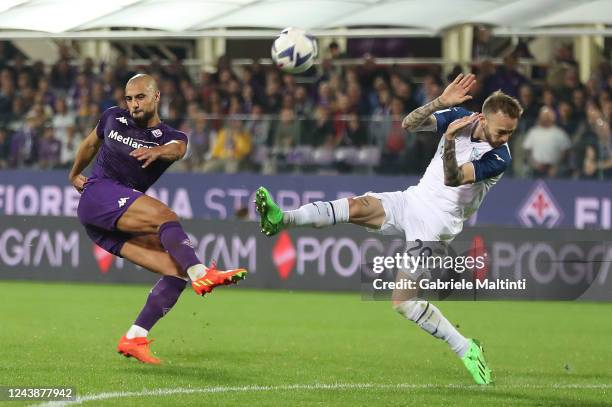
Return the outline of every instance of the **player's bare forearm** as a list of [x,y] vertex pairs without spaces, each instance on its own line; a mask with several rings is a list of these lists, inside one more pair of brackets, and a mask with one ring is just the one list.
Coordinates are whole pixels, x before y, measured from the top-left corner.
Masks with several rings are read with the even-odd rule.
[[181,142],[172,142],[155,148],[159,153],[159,159],[166,161],[176,161],[182,158],[185,153],[186,149],[185,143]]
[[417,130],[424,125],[430,124],[426,122],[431,119],[431,115],[438,110],[442,109],[446,107],[438,97],[432,101],[414,110],[405,117],[402,122],[402,127],[407,130],[413,131]]
[[451,138],[445,137],[444,145],[443,164],[445,181],[445,185],[450,186],[458,186],[463,184],[463,172],[458,165],[456,157],[455,146],[455,139]]
[[143,163],[141,168],[146,168],[152,163],[157,160],[169,161],[173,162],[182,158],[186,151],[186,143],[179,141],[172,141],[164,145],[151,148],[143,147],[133,150],[129,155]]

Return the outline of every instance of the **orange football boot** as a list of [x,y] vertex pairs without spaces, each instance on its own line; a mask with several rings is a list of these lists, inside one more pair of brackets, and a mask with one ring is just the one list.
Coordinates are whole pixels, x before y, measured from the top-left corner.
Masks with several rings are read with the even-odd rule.
[[151,364],[159,364],[161,363],[160,359],[154,357],[151,353],[149,346],[152,341],[148,341],[146,337],[138,337],[131,339],[129,339],[124,335],[120,340],[117,347],[118,352],[126,357],[133,357],[144,363]]
[[225,271],[217,270],[214,262],[211,267],[207,269],[207,273],[202,277],[192,282],[192,286],[196,294],[203,296],[211,292],[216,287],[220,285],[225,285],[236,284],[247,277],[248,271],[245,269],[236,269]]

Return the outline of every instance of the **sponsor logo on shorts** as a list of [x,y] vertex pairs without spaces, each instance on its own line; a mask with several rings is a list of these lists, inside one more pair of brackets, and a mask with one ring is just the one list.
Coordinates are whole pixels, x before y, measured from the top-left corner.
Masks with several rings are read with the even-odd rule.
[[124,206],[129,198],[130,197],[123,197],[118,200],[118,204],[120,208]]

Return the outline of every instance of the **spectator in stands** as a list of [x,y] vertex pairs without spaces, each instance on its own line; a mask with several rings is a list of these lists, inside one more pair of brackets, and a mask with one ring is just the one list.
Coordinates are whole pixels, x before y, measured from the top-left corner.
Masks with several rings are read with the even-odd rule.
[[559,101],[558,110],[558,126],[573,140],[578,136],[576,135],[580,133],[584,130],[581,128],[582,122],[575,116],[571,102],[565,100]]
[[24,71],[19,74],[17,78],[17,95],[25,101],[28,105],[32,105],[34,102],[35,92],[33,87],[31,78],[28,72]]
[[334,135],[334,128],[329,108],[328,106],[320,105],[315,108],[314,115],[314,122],[308,127],[311,129],[304,138],[306,144],[316,147],[325,146],[331,146]]
[[346,56],[341,50],[339,45],[336,41],[332,41],[328,46],[328,50],[329,58],[333,60],[336,59],[340,59],[345,57]]
[[405,163],[402,162],[406,146],[406,131],[401,127],[401,122],[405,114],[404,104],[400,98],[394,97],[391,103],[390,115],[391,123],[389,131],[386,135],[382,159],[381,171],[385,173],[401,173]]
[[19,130],[24,125],[25,121],[26,106],[23,100],[19,97],[13,98],[13,102],[7,123],[7,126],[10,130],[15,131]]
[[96,125],[100,115],[102,113],[98,104],[92,103],[84,105],[76,112],[75,121],[75,131],[79,136],[76,138],[82,137],[86,137],[93,129]]
[[6,128],[0,128],[0,170],[8,167],[9,163],[11,150],[9,134]]
[[360,147],[368,143],[367,137],[368,139],[367,133],[357,113],[353,112],[345,116],[346,125],[343,131],[336,140],[338,146],[347,147]]
[[57,139],[62,143],[66,142],[69,133],[73,133],[75,129],[75,118],[73,114],[69,112],[64,99],[61,98],[56,101],[54,107],[55,112],[52,116],[51,122],[52,124],[55,137]]
[[442,89],[441,84],[441,80],[431,73],[429,73],[424,76],[423,81],[421,85],[416,92],[414,98],[416,103],[420,106],[422,106],[430,102],[437,97],[441,95]]
[[[274,136],[284,134],[280,139],[290,139],[287,123],[278,121],[279,114],[301,124],[298,132],[303,135],[299,143],[324,148],[327,159],[334,148],[360,143],[363,138],[376,145],[390,157],[400,151],[397,163],[411,162],[410,172],[419,170],[419,158],[429,154],[430,138],[401,134],[393,128],[392,97],[402,99],[404,111],[412,104],[421,105],[437,97],[444,86],[440,66],[429,67],[421,86],[414,86],[409,71],[401,66],[380,67],[370,55],[364,56],[364,63],[354,66],[335,64],[338,54],[332,45],[330,59],[316,69],[321,73],[316,82],[300,81],[273,68],[256,63],[234,72],[227,57],[220,58],[216,72],[201,72],[197,85],[192,81],[183,65],[176,59],[165,68],[158,59],[139,69],[151,72],[159,80],[166,103],[161,109],[163,120],[174,126],[182,125],[193,137],[191,145],[211,151],[216,143],[210,136],[208,143],[198,147],[196,141],[201,138],[195,117],[203,111],[207,114],[206,126],[213,137],[224,124],[228,112],[247,113],[243,126],[252,135],[253,153],[250,157],[268,158],[268,149],[277,141]],[[73,155],[70,146],[93,129],[102,110],[114,105],[125,107],[122,82],[134,70],[123,55],[108,66],[101,64],[99,73],[93,60],[87,59],[78,66],[71,63],[72,49],[62,44],[59,58],[47,74],[43,62],[26,61],[20,54],[0,70],[0,128],[8,129],[4,140],[19,153],[10,157],[11,165],[37,165],[36,157],[44,127],[51,117],[55,135],[62,145],[60,160],[63,166]],[[543,88],[527,81],[516,69],[516,54],[506,58],[504,66],[496,69],[488,59],[473,68],[478,71],[478,83],[465,107],[476,111],[490,89],[516,89],[525,111],[511,145],[516,175],[523,175],[521,154],[527,131],[535,124],[542,104],[555,112],[557,124],[573,139],[569,162],[576,176],[595,176],[584,174],[584,158],[593,150],[597,155],[606,149],[604,140],[595,133],[592,120],[586,125],[587,104],[594,100],[603,120],[609,124],[612,113],[609,91],[612,87],[612,68],[607,60],[601,63],[586,84],[580,83],[576,64],[569,47],[561,47],[550,69],[550,85]],[[58,103],[68,93],[75,106]],[[66,129],[69,116],[73,117],[73,137]],[[391,172],[405,172],[407,168],[398,164]],[[495,46],[499,49],[505,44],[496,40]],[[477,54],[488,54],[485,46]],[[198,169],[201,160],[189,169]]]
[[14,98],[16,97],[15,92],[15,86],[11,72],[7,69],[3,69],[0,74],[0,125],[8,125],[12,117],[13,103]]
[[577,68],[569,67],[564,71],[562,83],[556,88],[554,88],[558,100],[563,101],[571,101],[573,93],[576,89],[582,89],[583,87],[580,83]]
[[595,105],[589,107],[588,130],[584,142],[585,142],[584,157],[582,164],[582,176],[586,178],[612,179],[612,135],[609,121],[606,121],[602,113]]
[[189,120],[187,125],[183,129],[190,139],[187,147],[186,158],[183,163],[187,171],[191,171],[202,168],[205,162],[205,155],[209,150],[216,136],[216,131],[211,125],[207,118],[205,113],[198,110],[194,115],[193,120]]
[[70,66],[68,59],[60,59],[52,68],[50,76],[50,83],[52,88],[59,91],[66,92],[73,85],[74,77],[74,70]]
[[570,46],[566,44],[562,45],[556,50],[554,58],[549,67],[546,81],[548,85],[554,89],[559,88],[562,84],[566,69],[576,68],[578,65],[573,56],[573,52]]
[[380,91],[378,95],[378,107],[375,108],[371,117],[369,127],[370,141],[381,147],[384,146],[385,138],[389,131],[391,126],[391,104],[392,96],[388,89],[385,88]]
[[286,155],[294,147],[299,143],[300,139],[299,124],[295,117],[295,114],[291,108],[285,108],[280,112],[279,122],[276,127],[273,136],[273,152],[278,155]]
[[279,112],[281,108],[282,104],[282,98],[280,90],[280,85],[277,78],[275,78],[268,81],[266,85],[264,98],[263,99],[262,106],[267,114],[274,114]]
[[38,164],[40,169],[50,169],[55,168],[60,164],[61,143],[54,135],[53,127],[51,125],[47,125],[43,131],[42,137],[39,139],[37,148],[38,158]]
[[495,74],[494,74],[486,79],[484,85],[484,91],[487,95],[497,90],[501,90],[505,93],[514,97],[518,97],[518,93],[520,86],[528,82],[527,78],[517,71],[517,59],[513,52],[504,58],[504,65],[497,68]]
[[242,86],[241,95],[241,110],[245,113],[251,113],[254,106],[257,102],[255,93],[252,85],[246,84]]
[[472,58],[477,61],[482,59],[486,59],[496,56],[494,55],[493,42],[492,37],[491,30],[487,27],[481,25],[474,27],[474,38],[472,48]]
[[298,117],[302,119],[306,118],[311,117],[314,109],[314,105],[313,101],[309,98],[306,87],[302,85],[298,85],[295,90],[294,95],[294,103],[295,111]]
[[67,97],[67,101],[70,107],[75,110],[79,108],[81,104],[81,100],[83,96],[87,94],[89,96],[89,100],[91,100],[91,89],[92,83],[87,79],[86,75],[82,73],[78,73],[76,76],[75,82],[71,85],[68,91]]
[[563,162],[567,157],[571,144],[569,137],[562,129],[555,125],[555,113],[549,108],[545,106],[541,108],[537,125],[529,130],[523,142],[523,147],[527,152],[529,162],[533,175],[540,177],[555,177],[562,174],[562,169]]
[[217,172],[221,171],[229,173],[234,173],[239,171],[243,166],[247,157],[251,151],[252,145],[251,135],[243,128],[242,121],[231,116],[227,125],[220,130],[211,149],[208,160],[203,164],[203,172]]
[[557,105],[557,99],[553,90],[549,88],[544,88],[542,91],[542,95],[541,97],[542,101],[542,105],[546,107],[554,113],[556,118],[558,116]]
[[49,80],[43,76],[38,79],[37,96],[41,96],[42,102],[46,105],[51,106],[55,106],[56,96],[51,90]]
[[580,88],[576,88],[572,93],[571,103],[572,103],[573,110],[577,120],[581,120],[582,121],[586,120],[586,97],[584,89]]
[[20,129],[13,133],[11,140],[11,149],[9,166],[13,168],[32,165],[36,163],[37,155],[37,145],[38,135],[34,118],[27,118],[24,122]]
[[333,93],[329,83],[330,82],[324,81],[319,83],[316,103],[318,106],[322,106],[326,107],[331,108],[335,102]]
[[251,134],[254,147],[255,146],[263,146],[267,145],[269,141],[271,125],[269,119],[264,116],[263,108],[259,105],[254,105],[250,117],[245,124],[245,130]]
[[60,158],[60,167],[67,169],[71,168],[73,162],[76,156],[78,149],[79,144],[81,140],[80,134],[75,132],[67,133],[67,137],[65,141],[61,143]]
[[112,69],[112,83],[113,87],[123,87],[131,77],[135,75],[136,72],[129,68],[127,56],[121,53],[117,58],[114,65]]
[[535,124],[538,118],[540,107],[537,102],[534,93],[532,86],[526,83],[519,87],[519,96],[518,98],[523,110],[517,130],[517,132],[524,133]]

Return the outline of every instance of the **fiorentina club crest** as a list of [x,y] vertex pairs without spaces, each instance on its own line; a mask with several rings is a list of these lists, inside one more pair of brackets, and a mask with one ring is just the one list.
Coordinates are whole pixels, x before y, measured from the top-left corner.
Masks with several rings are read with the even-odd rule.
[[524,226],[533,227],[544,226],[542,227],[552,228],[558,224],[562,218],[563,214],[559,206],[554,199],[553,196],[546,186],[544,182],[538,181],[536,185],[531,192],[529,196],[522,206],[519,212],[519,219]]
[[281,279],[285,280],[288,278],[292,271],[296,261],[296,251],[292,241],[287,231],[282,231],[279,236],[272,250],[272,258]]
[[94,244],[93,247],[93,254],[96,261],[100,270],[103,274],[107,273],[112,263],[114,256],[100,247]]

